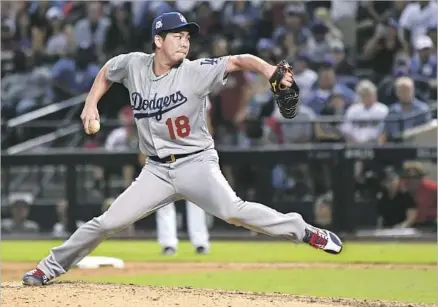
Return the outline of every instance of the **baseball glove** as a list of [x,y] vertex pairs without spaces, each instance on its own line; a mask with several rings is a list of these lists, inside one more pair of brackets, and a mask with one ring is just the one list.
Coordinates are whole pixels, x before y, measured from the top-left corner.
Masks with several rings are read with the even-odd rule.
[[274,95],[274,100],[278,106],[279,110],[283,117],[290,119],[295,117],[297,113],[297,107],[299,99],[299,88],[294,80],[291,87],[287,87],[280,83],[287,71],[292,73],[292,69],[288,62],[284,60],[277,64],[277,68],[272,75],[269,80],[271,86],[271,90]]

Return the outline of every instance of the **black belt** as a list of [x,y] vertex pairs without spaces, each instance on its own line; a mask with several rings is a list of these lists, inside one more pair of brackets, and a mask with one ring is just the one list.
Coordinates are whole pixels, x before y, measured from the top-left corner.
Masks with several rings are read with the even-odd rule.
[[156,162],[163,163],[170,163],[174,162],[178,159],[182,158],[199,153],[203,151],[204,150],[200,150],[195,152],[184,154],[172,154],[166,157],[161,158],[157,156],[149,156],[148,158]]

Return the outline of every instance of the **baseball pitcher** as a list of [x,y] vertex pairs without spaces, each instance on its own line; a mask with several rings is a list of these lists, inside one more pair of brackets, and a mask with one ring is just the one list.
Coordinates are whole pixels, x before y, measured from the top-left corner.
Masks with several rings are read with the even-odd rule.
[[272,236],[283,236],[295,242],[303,242],[329,253],[338,255],[342,250],[342,242],[334,233],[308,225],[298,213],[284,214],[262,204],[244,201],[237,196],[221,173],[213,140],[206,126],[206,96],[214,89],[225,84],[228,74],[241,70],[257,72],[265,76],[270,83],[274,98],[283,116],[287,118],[295,118],[299,95],[299,89],[293,79],[293,73],[287,62],[282,61],[275,67],[252,55],[236,55],[217,58],[204,58],[193,61],[186,60],[190,45],[190,36],[199,33],[199,27],[196,23],[188,22],[181,13],[171,12],[160,15],[153,21],[152,31],[154,54],[136,52],[117,56],[109,60],[100,70],[87,97],[81,116],[86,134],[90,133],[89,126],[91,121],[99,120],[97,104],[113,82],[123,83],[128,89],[139,135],[140,149],[147,157],[147,163],[138,177],[114,202],[106,212],[81,226],[60,246],[52,248],[48,256],[40,261],[36,268],[26,273],[22,278],[25,285],[44,285],[54,278],[65,273],[93,250],[107,237],[141,219],[178,198],[184,198],[196,204],[209,213],[229,223]]

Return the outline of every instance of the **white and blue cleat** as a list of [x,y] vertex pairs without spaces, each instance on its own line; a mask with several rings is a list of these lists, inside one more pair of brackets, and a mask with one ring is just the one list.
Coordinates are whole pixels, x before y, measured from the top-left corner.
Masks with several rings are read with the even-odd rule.
[[318,228],[311,226],[305,229],[305,235],[303,239],[304,242],[315,248],[320,249],[328,253],[333,254],[337,254],[341,253],[343,246],[342,242],[338,236],[332,232],[327,230]]
[[32,286],[41,286],[46,285],[49,281],[50,280],[40,269],[36,268],[24,274],[22,281],[23,285]]

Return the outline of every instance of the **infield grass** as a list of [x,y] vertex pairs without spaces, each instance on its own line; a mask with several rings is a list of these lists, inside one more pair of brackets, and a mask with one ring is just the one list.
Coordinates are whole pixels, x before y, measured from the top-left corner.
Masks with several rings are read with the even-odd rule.
[[[212,242],[211,254],[203,256],[196,255],[189,242],[181,242],[177,256],[171,257],[160,256],[160,248],[155,241],[134,241],[112,240],[101,244],[91,255],[117,257],[129,262],[242,262],[246,263],[261,262],[309,262],[346,263],[345,268],[309,269],[267,269],[259,270],[200,272],[196,273],[172,273],[95,277],[87,277],[86,280],[119,283],[131,283],[145,285],[180,286],[232,290],[267,292],[279,292],[306,295],[356,298],[360,299],[431,303],[436,302],[436,292],[437,286],[436,269],[356,268],[348,267],[348,263],[414,264],[437,264],[437,244],[373,243],[346,243],[344,252],[340,255],[334,256],[315,250],[304,245],[298,245],[287,242]],[[49,249],[62,241],[1,241],[1,261],[29,261],[36,263],[48,254]],[[73,279],[67,273],[62,279]]]
[[[346,243],[342,254],[335,256],[317,251],[303,244],[295,244],[287,242],[232,242],[221,241],[212,243],[211,254],[200,257],[195,254],[189,242],[180,242],[178,255],[169,258],[160,256],[160,248],[155,241],[140,241],[113,240],[103,242],[91,255],[117,257],[127,261],[134,261],[149,262],[153,261],[206,262],[316,262],[349,263],[422,264],[437,264],[437,248],[435,244],[375,243]],[[63,241],[1,241],[1,261],[37,261],[48,254],[50,248],[59,245]]]

